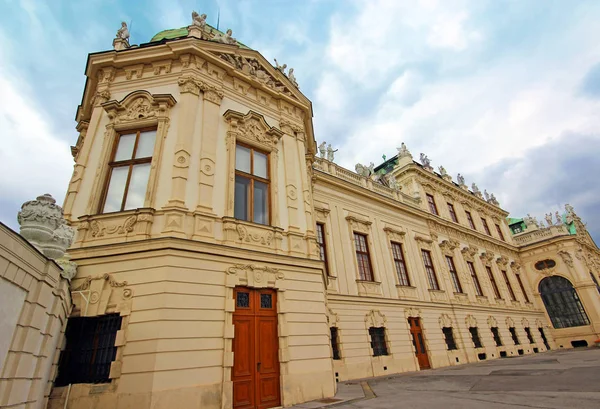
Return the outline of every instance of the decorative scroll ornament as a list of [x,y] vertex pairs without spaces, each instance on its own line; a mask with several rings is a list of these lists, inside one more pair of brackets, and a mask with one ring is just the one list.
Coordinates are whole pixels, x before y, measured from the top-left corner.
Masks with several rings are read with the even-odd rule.
[[81,284],[72,291],[82,291],[89,290],[92,281],[99,280],[104,280],[112,287],[124,287],[128,285],[128,282],[126,281],[119,282],[114,279],[111,274],[105,272],[104,274],[92,277],[93,276],[87,276]]
[[447,313],[446,315],[445,313],[441,315],[439,319],[439,323],[441,327],[452,327],[453,325],[453,323],[451,318]]
[[506,267],[509,261],[505,256],[500,256],[500,257],[496,259],[496,263],[501,266]]
[[562,250],[558,252],[558,254],[566,265],[570,267],[573,267],[573,260],[571,255],[569,252]]
[[506,323],[507,327],[514,327],[515,325],[514,321],[511,317],[507,317],[506,319]]
[[229,123],[228,138],[233,138],[238,141],[245,141],[251,144],[257,144],[270,151],[277,151],[277,145],[284,133],[280,130],[268,125],[263,116],[253,111],[249,111],[246,115],[240,113],[232,110],[227,110],[223,116]]
[[465,260],[473,262],[475,256],[478,252],[478,248],[474,246],[470,246],[462,249],[461,248],[461,252]]
[[487,321],[490,328],[491,327],[498,327],[498,324],[496,318],[492,316],[489,316]]
[[472,315],[470,314],[466,316],[465,321],[467,328],[473,327],[477,327],[477,321],[475,317]]
[[176,103],[175,99],[170,95],[156,94],[153,95],[146,91],[135,91],[125,97],[122,101],[118,102],[114,100],[101,104],[107,113],[110,120],[114,123],[123,123],[157,118],[167,116],[167,110]]
[[384,314],[383,314],[378,310],[371,310],[370,312],[365,315],[365,322],[367,325],[367,327],[385,327],[387,320]]
[[244,285],[257,288],[273,288],[278,286],[277,281],[280,280],[284,280],[285,276],[280,270],[266,266],[259,266],[252,264],[237,264],[227,268],[226,273],[232,276],[236,276],[238,281],[238,285]]
[[102,237],[106,234],[110,235],[117,234],[124,234],[132,232],[136,223],[138,220],[137,216],[133,215],[126,218],[122,223],[118,223],[110,225],[105,225],[105,223],[99,220],[93,220],[90,224],[90,228],[92,237]]
[[444,240],[438,244],[440,245],[439,246],[442,251],[445,255],[453,256],[455,251],[458,247],[460,243],[458,241],[450,239],[451,240]]
[[252,242],[258,243],[263,245],[270,246],[273,240],[274,236],[273,232],[269,231],[265,232],[262,231],[258,232],[250,232],[247,227],[240,224],[238,224],[236,228],[239,235],[239,239],[245,242],[251,243]]

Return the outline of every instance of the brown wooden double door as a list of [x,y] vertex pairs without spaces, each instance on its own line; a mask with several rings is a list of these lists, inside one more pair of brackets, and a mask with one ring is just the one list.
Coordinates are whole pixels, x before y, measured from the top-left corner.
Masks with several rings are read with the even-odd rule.
[[409,317],[408,321],[410,328],[410,332],[412,337],[412,341],[415,348],[415,352],[419,365],[420,369],[429,369],[430,365],[426,348],[424,338],[420,321],[420,318],[416,317]]
[[278,355],[278,344],[276,298],[276,291],[268,289],[253,289],[241,287],[235,287],[234,296],[236,306],[233,318],[234,332],[233,347],[234,361],[232,373],[233,391],[233,409],[264,409],[280,406],[280,373]]

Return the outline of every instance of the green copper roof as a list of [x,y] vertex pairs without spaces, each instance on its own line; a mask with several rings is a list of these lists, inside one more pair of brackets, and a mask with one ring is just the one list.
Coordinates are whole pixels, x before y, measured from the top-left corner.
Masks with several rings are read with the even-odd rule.
[[[187,27],[182,27],[180,28],[164,30],[160,32],[153,36],[150,42],[155,42],[160,41],[164,39],[174,39],[184,37],[188,35]],[[210,32],[218,34],[225,34],[208,24],[206,26]],[[246,45],[236,40],[238,45],[242,48],[249,49]]]

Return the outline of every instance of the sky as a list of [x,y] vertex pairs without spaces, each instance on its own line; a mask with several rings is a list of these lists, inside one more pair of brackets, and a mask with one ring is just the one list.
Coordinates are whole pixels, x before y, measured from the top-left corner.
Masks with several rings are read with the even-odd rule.
[[424,152],[436,168],[441,165],[456,179],[457,172],[497,197],[503,208],[516,218],[529,213],[542,221],[545,213],[563,209],[570,202],[600,244],[600,30],[600,2],[593,0],[410,0],[335,1],[331,0],[178,0],[128,1],[104,0],[66,1],[0,0],[0,221],[18,230],[16,215],[22,203],[49,192],[62,204],[73,167],[69,147],[76,143],[75,112],[83,91],[87,53],[109,50],[121,21],[129,22],[132,44],[144,43],[161,30],[190,25],[192,10],[207,14],[210,25],[217,25],[218,10],[221,29],[231,28],[235,37],[267,58],[293,67],[302,92],[313,101],[315,137],[338,148],[336,163],[353,170],[356,163],[382,163],[382,154],[392,158],[403,141],[416,159]]

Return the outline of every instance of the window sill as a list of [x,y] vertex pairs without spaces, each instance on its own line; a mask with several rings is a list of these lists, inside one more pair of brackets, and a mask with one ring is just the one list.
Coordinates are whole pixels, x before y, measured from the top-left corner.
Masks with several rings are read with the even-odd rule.
[[396,286],[398,297],[402,299],[404,298],[413,299],[418,299],[418,297],[417,288],[413,286],[405,286],[397,284]]
[[155,210],[152,208],[140,208],[119,212],[104,213],[93,215],[80,216],[77,223],[74,227],[78,229],[77,240],[72,247],[79,247],[84,242],[103,239],[105,240],[115,238],[125,238],[129,239],[134,236],[136,240],[150,238],[150,229],[153,221]]
[[447,301],[447,296],[445,290],[428,289],[430,296],[433,301]]
[[275,251],[281,249],[281,242],[283,239],[283,229],[278,227],[240,220],[230,217],[223,217],[223,226],[225,241],[236,244],[244,244],[266,248]]
[[357,286],[358,294],[362,296],[382,296],[381,289],[381,282],[360,280],[358,279],[356,280]]

